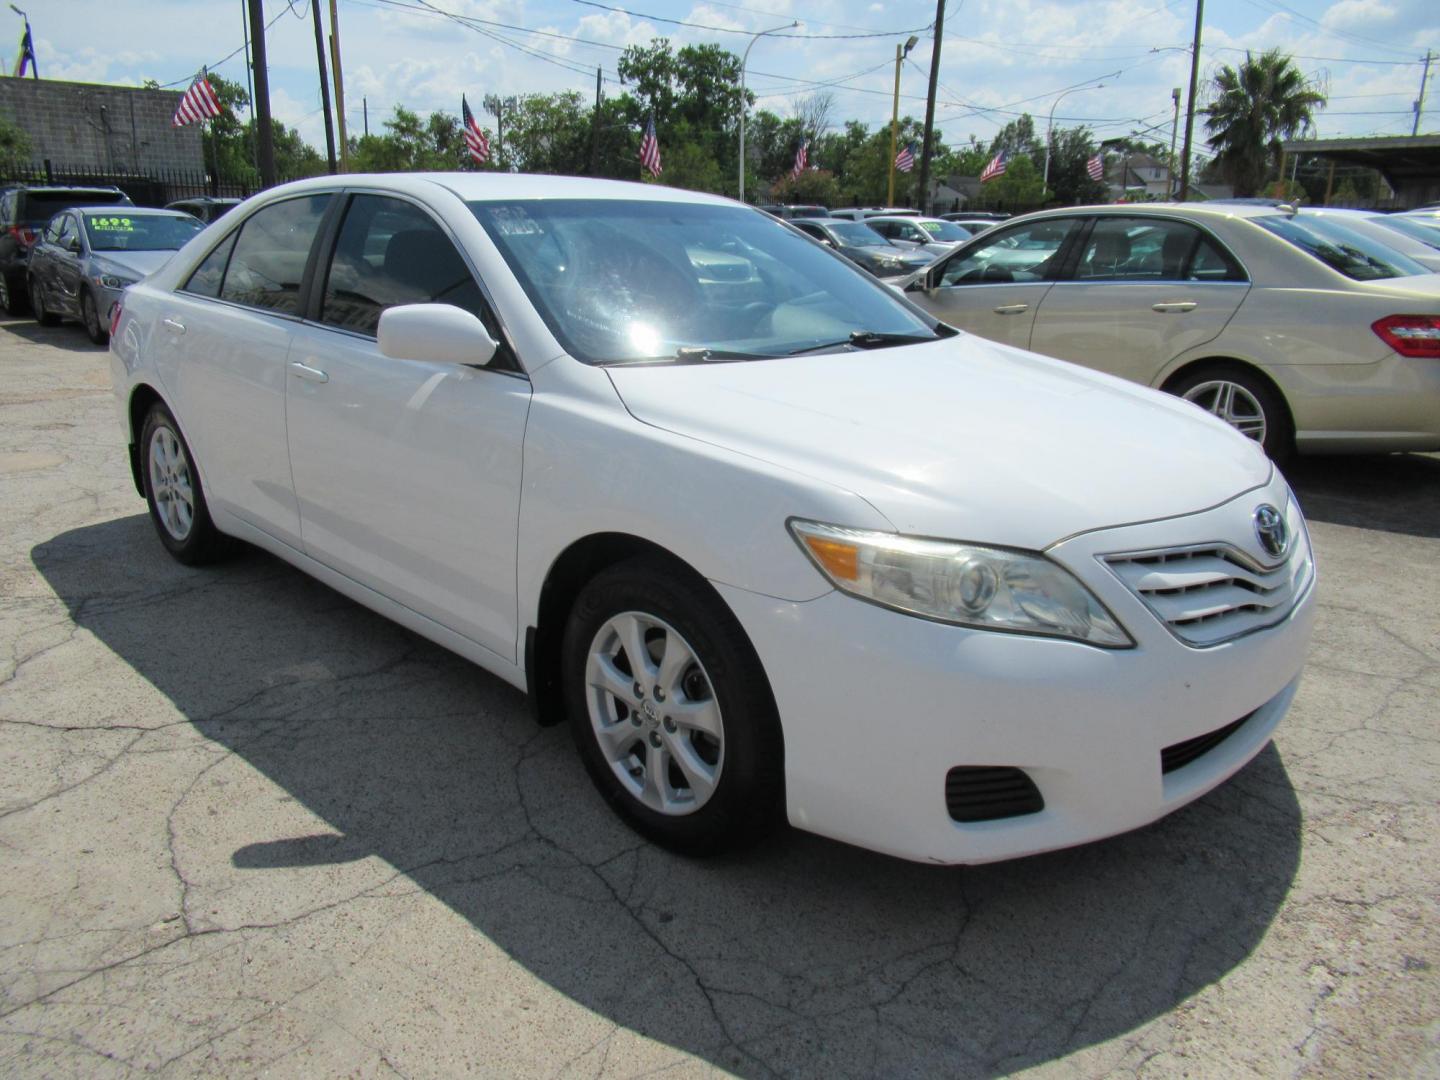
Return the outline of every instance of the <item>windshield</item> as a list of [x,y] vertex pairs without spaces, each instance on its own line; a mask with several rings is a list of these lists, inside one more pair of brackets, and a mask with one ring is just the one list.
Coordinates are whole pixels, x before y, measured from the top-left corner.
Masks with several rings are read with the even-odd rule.
[[825,223],[835,235],[846,243],[856,245],[888,245],[888,240],[871,226],[858,222],[839,220]]
[[1363,281],[1384,279],[1428,273],[1425,267],[1380,242],[1338,223],[1321,218],[1308,218],[1302,221],[1286,215],[1277,214],[1250,218],[1255,224],[1284,239],[1335,270],[1353,279]]
[[177,250],[205,227],[202,223],[189,216],[151,215],[117,212],[113,214],[105,213],[85,215],[86,230],[92,251]]
[[778,356],[846,341],[852,332],[929,339],[938,337],[931,323],[873,279],[804,236],[761,213],[736,206],[645,201],[544,199],[470,203],[470,208],[504,257],[553,334],[573,357],[591,364],[666,359],[735,359]]
[[954,223],[945,221],[922,221],[917,224],[935,239],[941,242],[959,242],[968,239],[971,234],[967,231]]

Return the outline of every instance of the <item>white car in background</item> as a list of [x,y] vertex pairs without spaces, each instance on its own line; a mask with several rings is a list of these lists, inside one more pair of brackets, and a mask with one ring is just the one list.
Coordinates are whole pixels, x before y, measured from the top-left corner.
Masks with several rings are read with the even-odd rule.
[[644,835],[683,851],[711,851],[752,839],[779,822],[928,863],[984,862],[1085,842],[1151,822],[1223,782],[1264,748],[1295,694],[1314,616],[1314,566],[1303,516],[1285,481],[1255,445],[1212,417],[1162,394],[953,331],[828,249],[759,211],[719,198],[647,185],[498,173],[321,177],[272,189],[242,204],[126,295],[111,346],[119,418],[160,542],[183,563],[211,562],[244,539],[532,694],[542,717],[568,720],[591,778],[611,805]]
[[1333,217],[1268,206],[1148,204],[1056,209],[1013,219],[969,241],[925,271],[898,283],[915,304],[955,327],[1180,395],[1221,417],[1281,459],[1294,448],[1304,452],[1440,450],[1440,275]]

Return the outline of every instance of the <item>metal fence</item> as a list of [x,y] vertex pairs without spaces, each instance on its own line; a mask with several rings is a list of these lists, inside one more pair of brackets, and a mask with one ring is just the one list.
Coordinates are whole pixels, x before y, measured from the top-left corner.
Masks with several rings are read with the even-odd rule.
[[120,188],[138,206],[162,206],[175,200],[208,195],[215,196],[245,198],[258,189],[248,184],[218,180],[204,172],[160,169],[142,173],[108,172],[55,164],[48,160],[44,164],[5,169],[0,175],[0,186],[13,183],[88,186],[114,186]]

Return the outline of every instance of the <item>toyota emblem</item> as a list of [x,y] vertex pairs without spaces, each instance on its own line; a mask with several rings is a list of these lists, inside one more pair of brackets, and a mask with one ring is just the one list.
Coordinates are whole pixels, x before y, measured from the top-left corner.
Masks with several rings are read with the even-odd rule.
[[1256,508],[1254,515],[1255,531],[1260,544],[1264,551],[1274,558],[1278,559],[1284,556],[1289,546],[1289,537],[1287,527],[1283,518],[1278,510],[1270,504],[1262,504]]

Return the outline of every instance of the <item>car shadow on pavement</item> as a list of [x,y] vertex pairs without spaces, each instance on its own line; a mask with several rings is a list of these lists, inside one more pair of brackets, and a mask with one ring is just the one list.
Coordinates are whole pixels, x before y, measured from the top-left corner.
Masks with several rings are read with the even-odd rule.
[[1309,520],[1426,537],[1440,537],[1440,454],[1398,454],[1390,455],[1296,457],[1284,470]]
[[1264,937],[1298,871],[1302,815],[1280,756],[1272,745],[1230,783],[1149,828],[1083,848],[990,866],[950,868],[911,864],[793,831],[747,853],[696,862],[642,843],[614,818],[591,787],[563,728],[538,728],[515,690],[258,551],[208,571],[183,568],[163,554],[146,516],[139,514],[63,533],[31,550],[34,564],[84,628],[168,698],[196,732],[266,778],[325,824],[299,830],[266,820],[276,799],[257,798],[226,813],[238,833],[179,851],[227,882],[204,906],[235,922],[275,917],[264,909],[231,916],[224,905],[277,868],[316,867],[316,882],[374,855],[454,910],[534,976],[597,1015],[742,1075],[997,1075],[1052,1060],[1160,1017],[1236,967]]
[[103,353],[107,351],[107,346],[92,344],[81,324],[74,322],[63,322],[54,326],[42,326],[30,317],[17,318],[6,316],[0,318],[0,327],[17,337],[33,343],[43,344],[71,352],[86,353]]

